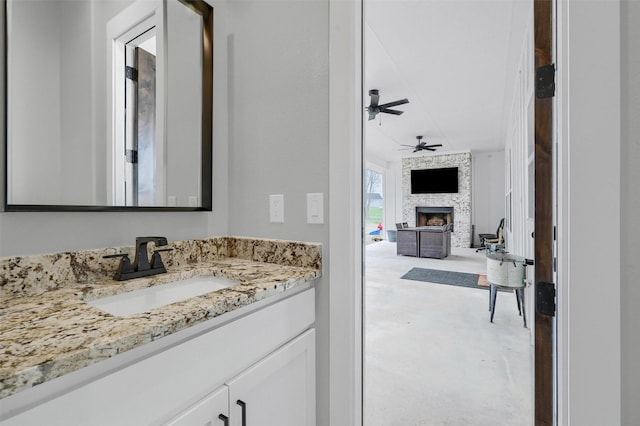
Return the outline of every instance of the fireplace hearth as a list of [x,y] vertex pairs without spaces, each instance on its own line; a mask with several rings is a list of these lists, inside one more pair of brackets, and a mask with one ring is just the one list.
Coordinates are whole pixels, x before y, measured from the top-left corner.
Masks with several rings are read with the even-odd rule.
[[451,224],[451,229],[453,232],[454,222],[454,207],[416,207],[416,227],[427,226],[441,226]]

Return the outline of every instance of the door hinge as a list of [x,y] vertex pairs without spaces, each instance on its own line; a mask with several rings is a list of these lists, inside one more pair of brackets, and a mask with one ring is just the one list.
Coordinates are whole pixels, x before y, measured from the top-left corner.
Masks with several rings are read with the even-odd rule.
[[129,66],[125,66],[125,75],[126,79],[129,79],[135,82],[139,81],[138,80],[138,70],[135,68]]
[[127,162],[130,163],[134,164],[138,162],[138,154],[137,150],[131,150],[127,149],[125,152]]
[[536,312],[542,315],[555,316],[556,308],[556,292],[554,283],[541,281],[536,283],[535,298]]
[[536,81],[535,85],[536,97],[538,99],[544,99],[554,97],[555,93],[555,64],[550,64],[548,65],[542,66],[536,69],[536,75],[535,77]]

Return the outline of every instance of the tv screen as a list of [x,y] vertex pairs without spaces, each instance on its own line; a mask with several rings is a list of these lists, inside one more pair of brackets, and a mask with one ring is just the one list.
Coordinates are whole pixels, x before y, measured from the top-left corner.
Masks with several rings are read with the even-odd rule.
[[411,170],[411,194],[417,194],[442,193],[458,193],[458,167],[451,167],[449,168],[425,169]]

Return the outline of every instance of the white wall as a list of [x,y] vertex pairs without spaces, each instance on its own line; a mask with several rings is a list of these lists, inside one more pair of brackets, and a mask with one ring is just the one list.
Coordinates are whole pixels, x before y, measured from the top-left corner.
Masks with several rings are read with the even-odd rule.
[[[193,164],[194,159],[201,159],[201,154],[202,126],[201,127],[202,103],[193,101],[199,99],[202,88],[200,76],[202,64],[202,25],[198,25],[202,20],[201,16],[187,8],[182,3],[169,1],[167,5],[167,85],[166,154],[166,196],[176,196],[177,206],[190,206],[189,197],[197,197],[198,205],[202,205],[201,195],[201,170]],[[166,204],[166,199],[160,200],[160,205]],[[200,45],[193,42],[199,41]]]
[[[305,0],[280,1],[249,0],[229,3],[229,34],[226,40],[228,51],[226,58],[229,80],[229,234],[236,235],[322,242],[325,275],[316,286],[317,314],[317,409],[319,425],[328,424],[329,384],[328,376],[329,338],[329,227],[328,223],[329,189],[329,116],[328,75],[329,5],[327,1]],[[306,193],[324,193],[325,224],[306,224]],[[284,194],[284,223],[269,223],[269,194]]]
[[475,228],[473,238],[476,245],[480,243],[478,235],[482,233],[487,233],[491,234],[495,233],[501,219],[505,217],[504,200],[505,177],[504,156],[504,151],[497,151],[493,152],[472,152],[472,223]]
[[[22,141],[18,144],[13,144],[8,151],[8,161],[10,165],[8,182],[12,190],[8,191],[12,203],[34,203],[34,199],[46,203],[51,203],[60,198],[60,189],[63,183],[61,164],[62,153],[61,130],[61,65],[62,60],[61,53],[62,38],[58,23],[64,21],[64,14],[51,3],[42,2],[36,7],[30,2],[13,2],[8,11],[8,20],[15,20],[19,22],[35,22],[34,29],[24,25],[15,25],[9,28],[8,40],[21,46],[22,43],[30,48],[16,48],[8,51],[8,74],[11,84],[7,84],[8,97],[12,107],[8,112],[8,138]],[[35,116],[43,117],[35,126],[30,119]],[[37,81],[39,90],[30,90]],[[87,117],[81,117],[87,122]]]
[[[64,204],[93,204],[96,200],[95,188],[96,184],[96,177],[92,162],[86,160],[94,158],[94,147],[97,142],[94,131],[91,105],[96,94],[93,88],[93,78],[91,58],[91,38],[77,36],[80,34],[91,34],[92,8],[89,2],[67,2],[61,7],[53,5],[59,15],[60,29],[60,42],[58,54],[60,65],[58,83],[61,97],[59,105],[60,114],[59,119],[60,132],[59,136],[61,150],[58,154],[60,173],[56,176],[44,176],[36,171],[39,183],[46,180],[59,187],[56,192],[61,197],[52,201]],[[42,140],[34,140],[38,147],[42,147]],[[29,125],[35,127],[31,120],[34,115],[29,115]],[[65,191],[64,188],[74,188],[74,191]],[[34,29],[30,26],[26,26],[29,32]],[[30,159],[35,157],[32,152]],[[48,65],[42,69],[49,69]]]
[[[99,65],[93,62],[97,58],[104,60],[104,39],[100,45],[100,55],[95,54],[95,40],[100,37],[90,37],[95,19],[95,8],[88,2],[66,2],[62,4],[41,1],[37,2],[11,2],[11,20],[18,22],[31,22],[31,25],[12,25],[9,36],[13,48],[10,52],[10,67],[20,72],[9,71],[11,82],[9,91],[11,107],[9,122],[9,139],[20,142],[11,144],[10,163],[17,166],[11,168],[11,202],[17,204],[93,204],[104,199],[104,195],[96,193],[100,188],[104,193],[104,180],[98,185],[96,176],[104,176],[104,164],[95,169],[96,157],[104,161],[98,146],[104,143],[104,136],[96,137],[104,126],[96,126],[96,118],[105,108],[95,109],[104,99],[104,75]],[[99,23],[94,27],[105,30]],[[39,116],[37,125],[32,120]],[[70,192],[62,188],[74,188]]]
[[632,0],[621,1],[621,92],[622,96],[621,171],[621,320],[622,421],[623,425],[640,425],[640,369],[637,364],[640,357],[640,334],[637,329],[640,322],[640,287],[637,280],[640,275],[640,199],[638,189],[640,178],[640,127],[640,52],[640,2]]
[[[621,413],[621,377],[636,375],[638,370],[637,357],[621,366],[621,290],[620,257],[621,253],[620,142],[621,95],[627,88],[620,85],[620,9],[618,1],[567,0],[559,3],[558,81],[560,90],[557,94],[559,105],[558,123],[562,132],[559,136],[560,167],[559,210],[559,261],[558,328],[560,389],[560,424],[581,425],[623,425],[622,417],[628,418],[638,412],[637,399]],[[595,223],[592,217],[585,213],[595,206],[608,209],[606,249],[599,249],[593,235]],[[629,312],[623,311],[624,331],[633,326],[637,334],[637,323],[627,323]],[[638,301],[626,301],[625,306],[633,305],[637,311]],[[598,52],[598,60],[594,62],[594,52]],[[635,208],[624,203],[625,208]],[[595,80],[604,83],[594,85]]]

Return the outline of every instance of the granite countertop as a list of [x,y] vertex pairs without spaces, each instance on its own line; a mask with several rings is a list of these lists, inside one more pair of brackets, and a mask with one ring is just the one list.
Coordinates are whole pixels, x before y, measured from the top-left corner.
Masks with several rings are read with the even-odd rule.
[[[277,240],[261,240],[233,237],[173,242],[174,254],[166,261],[167,273],[124,281],[114,281],[107,273],[112,274],[118,262],[101,258],[108,250],[63,253],[52,255],[0,259],[0,399],[32,387],[221,315],[298,287],[321,276],[321,245]],[[200,275],[216,275],[240,281],[237,285],[138,314],[117,318],[90,305],[85,301]],[[132,247],[115,249],[121,252],[132,252]]]

